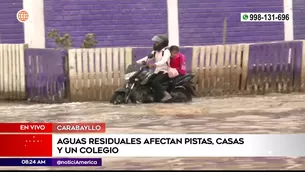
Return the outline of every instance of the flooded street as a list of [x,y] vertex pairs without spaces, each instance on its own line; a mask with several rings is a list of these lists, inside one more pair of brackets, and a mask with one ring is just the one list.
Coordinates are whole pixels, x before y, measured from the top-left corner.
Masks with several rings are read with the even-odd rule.
[[[193,103],[185,104],[158,104],[136,105],[127,105],[117,106],[104,103],[95,102],[56,104],[5,103],[1,102],[0,107],[1,122],[106,122],[106,133],[207,133],[211,134],[216,133],[226,133],[230,134],[239,133],[256,133],[260,134],[271,133],[305,133],[305,95],[296,94],[284,95],[272,94],[274,95],[262,96],[236,97],[222,98],[208,98],[194,99]],[[305,169],[305,158],[283,157],[279,158],[107,158],[103,159],[103,167],[90,167],[90,169]],[[46,167],[34,168],[22,168],[25,169],[68,169],[64,167]],[[17,168],[1,167],[0,169],[19,169]],[[88,167],[84,168],[78,167],[77,169],[88,169]]]

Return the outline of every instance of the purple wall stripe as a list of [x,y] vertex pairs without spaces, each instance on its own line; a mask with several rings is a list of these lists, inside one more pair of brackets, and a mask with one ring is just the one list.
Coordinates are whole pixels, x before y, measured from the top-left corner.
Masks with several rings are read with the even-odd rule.
[[240,22],[240,12],[283,12],[283,1],[279,0],[267,0],[269,1],[261,0],[252,1],[242,0],[233,0],[229,1],[225,0],[207,0],[203,1],[193,0],[179,0],[179,15],[180,37],[180,45],[185,46],[194,46],[207,45],[222,44],[223,34],[223,26],[224,18],[227,18],[227,44],[236,43],[245,43],[258,42],[277,41],[284,40],[284,23],[278,22],[245,23]]
[[305,1],[303,0],[293,0],[293,15],[294,33],[294,39],[296,40],[305,39]]
[[[162,0],[136,0],[138,1],[130,0],[102,0],[80,0],[76,1],[72,0],[45,0],[45,10],[44,8],[45,18],[46,34],[55,28],[62,33],[69,33],[74,41],[74,47],[80,47],[87,33],[95,33],[99,42],[97,47],[134,46],[151,46],[151,39],[154,34],[167,33],[167,10],[166,1]],[[46,47],[54,47],[53,41],[47,40]]]
[[14,44],[20,44],[24,43],[24,33],[23,24],[18,21],[16,17],[17,12],[23,8],[23,1],[21,0],[1,0],[0,3],[0,9],[1,13],[0,18],[1,22],[0,27],[0,43],[3,44],[13,43]]
[[64,69],[63,52],[59,50],[49,49],[25,49],[25,58],[26,80],[26,88],[28,99],[34,101],[50,102],[51,101],[59,101],[63,99],[65,95],[65,78]]
[[268,44],[256,44],[250,45],[250,51],[248,69],[249,73],[248,74],[248,82],[251,84],[254,79],[254,81],[261,80],[263,83],[267,76],[271,78],[268,84],[273,83],[279,78],[285,77],[290,79],[290,83],[287,84],[295,85],[293,86],[294,91],[299,91],[301,71],[302,53],[302,41],[296,41],[292,42],[287,42]]

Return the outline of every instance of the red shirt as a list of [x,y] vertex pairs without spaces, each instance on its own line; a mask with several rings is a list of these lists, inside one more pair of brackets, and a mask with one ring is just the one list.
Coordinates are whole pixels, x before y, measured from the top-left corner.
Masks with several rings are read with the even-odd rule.
[[173,68],[177,69],[177,71],[178,71],[180,75],[185,75],[186,73],[186,68],[185,64],[186,64],[185,60],[185,56],[182,53],[178,53],[175,57],[170,58],[170,67]]

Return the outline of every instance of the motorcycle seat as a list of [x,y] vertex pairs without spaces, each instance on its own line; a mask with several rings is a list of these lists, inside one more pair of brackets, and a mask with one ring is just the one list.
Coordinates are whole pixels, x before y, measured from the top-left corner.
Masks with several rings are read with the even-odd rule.
[[173,82],[173,81],[176,82],[180,81],[189,76],[190,75],[186,74],[184,75],[179,75],[174,78],[171,78],[170,81]]
[[192,74],[187,74],[183,75],[178,75],[177,77],[173,78],[170,79],[170,83],[171,82],[179,83],[177,82],[181,81],[186,78],[190,76],[192,76]]
[[170,78],[170,80],[168,80],[162,83],[162,85],[167,85],[173,83],[178,83],[184,79],[190,76],[192,76],[192,74],[187,74],[183,75],[178,75],[178,76],[174,78]]

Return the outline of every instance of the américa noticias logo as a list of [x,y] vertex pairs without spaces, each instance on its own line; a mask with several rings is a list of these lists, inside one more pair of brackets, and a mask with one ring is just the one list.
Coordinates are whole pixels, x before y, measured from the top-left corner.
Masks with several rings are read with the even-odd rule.
[[22,22],[26,22],[29,18],[29,15],[27,11],[22,9],[23,10],[19,10],[16,15],[16,17],[18,21],[24,23]]

